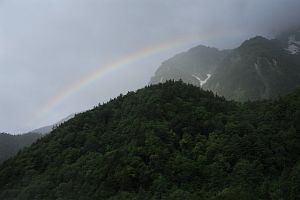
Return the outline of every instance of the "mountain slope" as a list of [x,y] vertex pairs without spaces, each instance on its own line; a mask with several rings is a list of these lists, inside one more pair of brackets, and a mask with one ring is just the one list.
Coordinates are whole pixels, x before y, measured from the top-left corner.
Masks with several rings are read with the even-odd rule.
[[72,114],[67,117],[61,120],[53,125],[51,125],[39,128],[24,134],[17,135],[13,135],[4,133],[0,133],[0,163],[15,155],[19,151],[25,147],[29,146],[44,135],[50,133],[53,129],[61,124],[66,121],[74,117],[75,115],[76,114]]
[[294,55],[300,55],[300,28],[298,27],[296,27],[289,30],[285,31],[282,33],[276,36],[276,39],[278,39],[284,47],[287,52]]
[[0,199],[8,200],[13,199],[88,199],[213,199],[297,199],[300,194],[300,136],[300,94],[299,90],[284,98],[274,101],[255,102],[243,104],[225,100],[197,87],[177,82],[166,82],[120,96],[104,105],[100,105],[89,111],[77,115],[34,144],[0,166]]
[[219,64],[223,59],[229,52],[228,50],[221,51],[215,48],[208,47],[200,45],[193,48],[186,52],[177,55],[162,63],[162,64],[155,73],[155,74],[151,79],[150,84],[155,84],[163,82],[167,80],[182,80],[187,83],[189,83],[198,86],[202,86],[209,78],[215,71]]
[[246,41],[239,47],[232,50],[220,51],[214,48],[199,46],[176,56],[164,62],[157,70],[155,74],[151,79],[150,83],[154,84],[168,80],[182,80],[187,83],[202,87],[224,97],[238,101],[257,100],[275,98],[282,95],[285,95],[300,86],[300,53],[291,52],[291,44],[300,48],[300,31],[294,31],[278,36],[278,39],[271,40],[258,36]]
[[41,135],[36,133],[31,133],[19,135],[12,135],[4,133],[0,133],[0,163],[1,163],[5,160],[17,154],[18,151],[23,148],[27,146],[29,146],[34,142],[41,137]]
[[246,41],[238,48],[234,50],[223,60],[214,76],[208,81],[204,88],[212,91],[227,98],[241,101],[263,99],[277,98],[280,95],[284,95],[290,92],[300,85],[300,63],[297,56],[290,54],[283,48],[278,40],[271,40],[261,37],[256,37]]

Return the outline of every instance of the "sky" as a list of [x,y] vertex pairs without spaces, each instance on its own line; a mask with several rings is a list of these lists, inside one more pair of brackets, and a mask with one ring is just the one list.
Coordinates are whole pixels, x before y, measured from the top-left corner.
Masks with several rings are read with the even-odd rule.
[[128,91],[135,90],[148,84],[151,77],[162,62],[176,54],[199,44],[216,47],[222,49],[236,47],[244,40],[257,35],[261,35],[270,38],[281,31],[298,23],[300,18],[300,0],[294,0],[121,0],[0,0],[0,132],[6,132],[14,134],[24,133],[39,127],[52,124],[73,113],[84,111]]

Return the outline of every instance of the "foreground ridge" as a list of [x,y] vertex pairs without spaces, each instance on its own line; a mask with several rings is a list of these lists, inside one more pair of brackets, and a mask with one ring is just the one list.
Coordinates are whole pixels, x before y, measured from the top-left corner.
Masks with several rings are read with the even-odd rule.
[[8,200],[13,199],[123,199],[287,199],[299,199],[300,191],[300,89],[287,96],[274,101],[261,101],[241,103],[226,100],[200,88],[180,82],[168,81],[164,84],[150,85],[143,89],[120,96],[107,103],[77,115],[57,128],[34,144],[0,166],[0,199]]

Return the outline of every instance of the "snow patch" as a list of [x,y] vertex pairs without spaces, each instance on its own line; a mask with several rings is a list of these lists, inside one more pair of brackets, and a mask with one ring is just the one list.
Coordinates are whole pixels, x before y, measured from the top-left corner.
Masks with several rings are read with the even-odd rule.
[[277,60],[273,59],[272,60],[274,65],[277,66],[278,66],[278,64]]
[[290,44],[286,50],[287,50],[291,53],[289,54],[294,54],[298,53],[299,49],[295,44],[291,44],[291,46]]
[[290,52],[290,54],[298,54],[296,53],[300,52],[300,47],[299,49],[300,44],[300,41],[298,41],[295,39],[295,35],[291,35],[289,38],[288,43],[288,48],[286,50]]
[[276,59],[272,59],[272,63],[271,61],[268,61],[272,67],[272,69],[276,72],[280,74],[282,74],[280,67],[277,60]]
[[298,41],[295,39],[295,35],[293,35],[289,37],[289,42],[292,43],[297,44],[295,45],[300,45],[300,41]]
[[205,83],[206,85],[206,82],[210,79],[211,75],[212,74],[207,74],[207,78],[205,80],[201,80],[201,78],[193,74],[192,76],[198,80],[201,88]]
[[163,75],[160,80],[160,83],[164,82],[163,81]]

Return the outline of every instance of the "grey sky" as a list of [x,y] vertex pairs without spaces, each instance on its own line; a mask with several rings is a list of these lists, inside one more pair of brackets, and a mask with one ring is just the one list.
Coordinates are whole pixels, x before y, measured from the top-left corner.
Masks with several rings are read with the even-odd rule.
[[[300,18],[300,0],[294,0],[128,0],[0,0],[0,127],[0,132],[21,133],[55,122],[72,113],[91,108],[95,105],[130,90],[134,90],[147,84],[151,76],[162,61],[177,53],[187,49],[197,44],[202,44],[224,48],[231,48],[236,46],[243,40],[256,35],[262,35],[270,37],[284,28],[297,24]],[[49,100],[58,95],[64,88],[78,80],[84,75],[95,69],[119,59],[127,54],[171,40],[191,36],[196,36],[194,42],[185,44],[163,51],[158,52],[142,59],[138,59],[129,66],[125,66],[108,72],[91,84],[70,96],[58,105],[43,113],[41,112]]]

